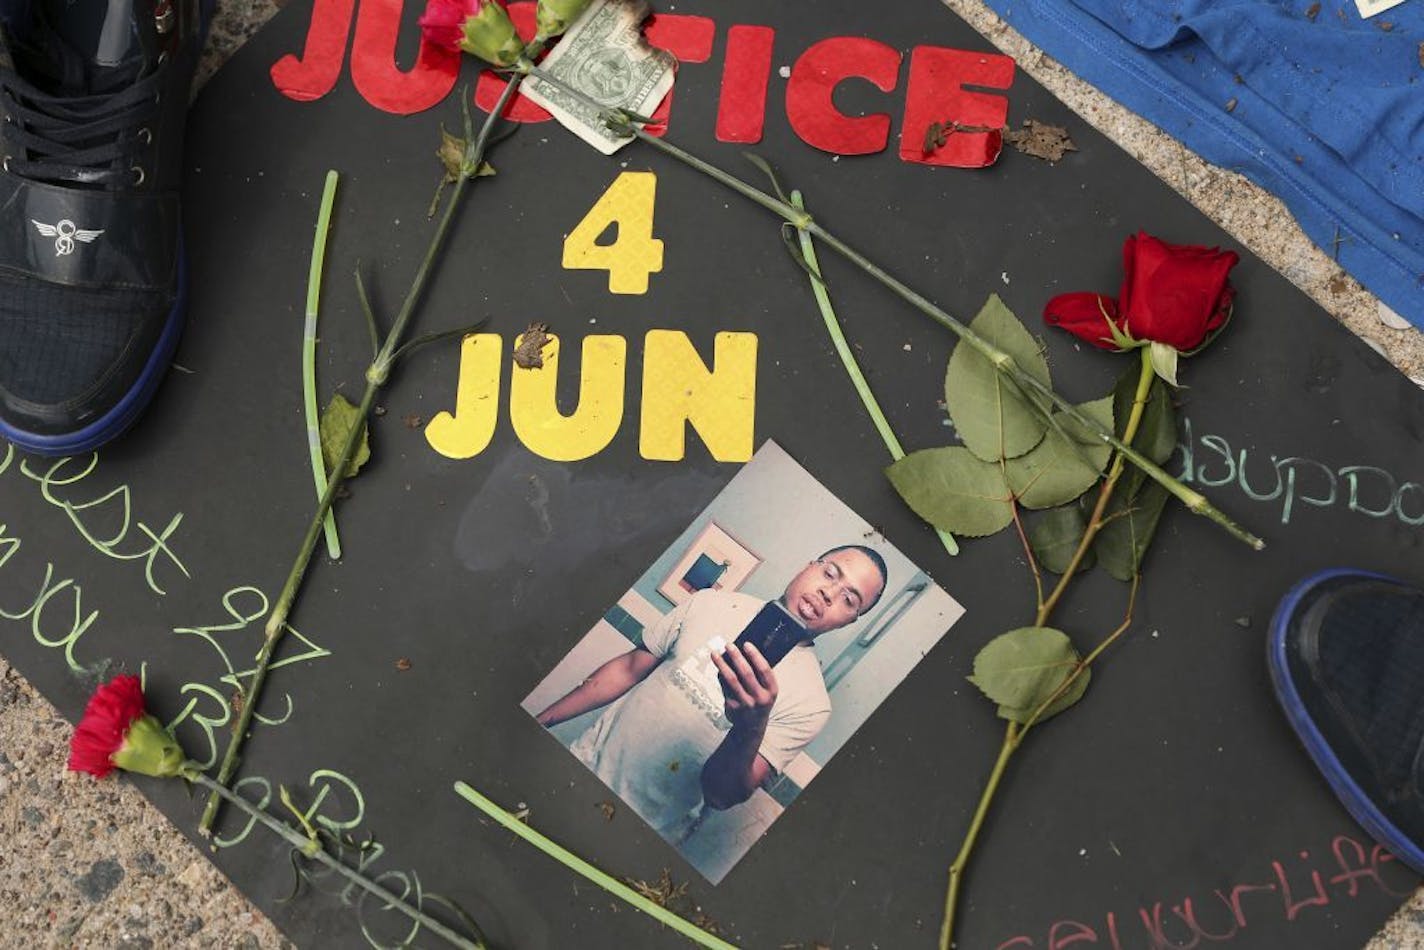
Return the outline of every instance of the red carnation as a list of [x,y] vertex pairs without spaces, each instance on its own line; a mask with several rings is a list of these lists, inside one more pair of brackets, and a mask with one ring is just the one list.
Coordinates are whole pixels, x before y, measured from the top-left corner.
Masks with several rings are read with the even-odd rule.
[[511,67],[524,56],[525,46],[505,8],[493,0],[428,0],[426,8],[418,21],[425,41],[439,47],[472,54],[498,67]]
[[71,739],[70,770],[86,772],[101,778],[108,775],[116,767],[152,776],[165,777],[181,774],[186,763],[181,748],[154,717],[146,713],[141,685],[138,676],[121,675],[100,686],[91,698]]
[[88,772],[98,777],[105,777],[116,768],[111,758],[121,747],[132,723],[145,714],[143,694],[138,676],[121,675],[98,688],[89,701],[84,714],[71,739],[71,753],[68,765],[69,770]]
[[464,36],[462,27],[465,20],[479,12],[480,0],[430,0],[418,21],[426,40],[434,45],[457,51]]
[[1185,354],[1199,349],[1230,317],[1234,293],[1227,276],[1239,259],[1236,253],[1213,248],[1169,244],[1142,231],[1124,242],[1124,276],[1118,300],[1091,292],[1068,293],[1051,299],[1043,311],[1046,322],[1059,327],[1100,348],[1118,351],[1157,342]]

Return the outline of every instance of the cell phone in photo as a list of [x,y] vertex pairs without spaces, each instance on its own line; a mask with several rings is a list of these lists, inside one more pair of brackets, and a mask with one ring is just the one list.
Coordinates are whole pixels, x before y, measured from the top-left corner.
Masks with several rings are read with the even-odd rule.
[[776,601],[770,601],[763,607],[738,636],[735,643],[739,645],[753,644],[770,666],[775,667],[800,642],[808,637],[805,628]]

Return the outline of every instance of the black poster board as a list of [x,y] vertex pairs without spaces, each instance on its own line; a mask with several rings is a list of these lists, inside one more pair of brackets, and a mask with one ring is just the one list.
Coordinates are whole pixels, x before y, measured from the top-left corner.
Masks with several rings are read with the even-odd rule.
[[[1002,725],[963,677],[984,641],[1023,622],[1032,587],[1012,534],[967,544],[955,560],[895,496],[880,471],[887,458],[827,340],[801,271],[781,250],[774,219],[640,145],[606,160],[550,124],[523,128],[491,156],[500,173],[475,187],[425,305],[422,331],[486,318],[507,340],[538,319],[565,339],[560,398],[577,399],[577,341],[590,332],[622,334],[629,352],[624,422],[608,448],[578,463],[543,460],[521,445],[503,408],[491,444],[470,460],[451,460],[430,449],[423,423],[454,406],[459,349],[426,350],[400,368],[373,429],[375,457],[338,510],[346,556],[314,565],[290,637],[261,711],[283,724],[259,728],[246,750],[247,795],[287,786],[320,817],[385,846],[369,872],[418,872],[420,888],[460,900],[500,946],[527,948],[665,946],[677,939],[484,821],[450,789],[462,779],[510,807],[525,803],[537,828],[620,877],[692,879],[696,902],[740,946],[931,947],[939,924],[945,873],[998,746]],[[1424,392],[1023,74],[1008,88],[1009,117],[1068,125],[1081,151],[1052,166],[1009,151],[989,170],[930,168],[897,157],[908,56],[890,93],[850,81],[836,95],[841,110],[889,113],[890,147],[876,155],[835,158],[804,143],[786,123],[779,69],[828,36],[867,36],[906,54],[918,44],[992,53],[984,40],[938,4],[683,2],[674,12],[715,22],[711,59],[683,65],[669,135],[720,164],[737,167],[743,147],[714,140],[724,41],[733,24],[776,29],[764,137],[756,146],[824,222],[956,314],[972,315],[991,291],[1027,320],[1057,291],[1116,287],[1122,237],[1140,227],[1179,243],[1221,244],[1239,250],[1237,321],[1207,355],[1184,365],[1184,452],[1173,462],[1271,545],[1257,555],[1179,509],[1167,514],[1130,635],[1095,677],[1087,700],[1027,746],[991,818],[964,897],[961,947],[1191,944],[1190,917],[1212,941],[1243,947],[1359,946],[1412,889],[1413,877],[1375,855],[1296,744],[1269,691],[1262,638],[1274,601],[1304,573],[1340,563],[1417,577],[1424,516]],[[313,102],[283,97],[269,75],[274,62],[304,50],[311,5],[284,9],[203,91],[190,117],[186,200],[193,314],[173,373],[142,425],[95,460],[9,459],[0,481],[12,553],[4,559],[5,654],[69,716],[77,716],[99,668],[145,669],[151,702],[200,760],[226,712],[225,656],[241,674],[259,641],[261,604],[278,590],[313,503],[301,412],[298,356],[311,230],[325,170],[343,172],[328,263],[319,361],[323,389],[358,394],[369,348],[349,274],[362,262],[380,311],[392,311],[426,247],[438,128],[459,126],[457,94],[427,112],[403,117],[372,107],[343,66],[334,90]],[[681,462],[648,461],[639,455],[640,352],[651,329],[684,330],[708,363],[719,330],[758,334],[756,441],[772,438],[964,603],[968,612],[721,886],[705,886],[655,834],[624,812],[608,824],[596,806],[608,793],[520,709],[518,702],[735,472],[690,433]],[[844,324],[896,430],[909,448],[946,444],[941,382],[952,338],[838,261],[822,257]],[[562,269],[562,240],[622,170],[654,171],[664,262],[645,295],[610,295],[605,272]],[[360,918],[333,896],[290,901],[285,847],[258,830],[214,859],[299,945],[355,945]],[[1103,393],[1124,364],[1045,331],[1057,387],[1075,401]],[[1060,623],[1092,634],[1117,624],[1124,590],[1095,574],[1075,590]],[[200,805],[176,783],[143,786],[182,829],[194,829]],[[404,10],[396,60],[414,62],[418,9]],[[385,935],[402,929],[369,904],[363,917]],[[227,814],[224,841],[243,824]]]

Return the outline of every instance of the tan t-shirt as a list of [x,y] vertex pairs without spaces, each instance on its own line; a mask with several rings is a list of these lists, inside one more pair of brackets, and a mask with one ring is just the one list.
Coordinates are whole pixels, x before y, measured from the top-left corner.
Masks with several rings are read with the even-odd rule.
[[[676,843],[702,805],[700,770],[731,728],[724,711],[725,701],[708,645],[715,637],[730,645],[766,602],[748,595],[711,590],[698,592],[644,633],[644,648],[662,660],[649,676],[616,701],[569,747],[624,801],[670,842]],[[779,692],[759,752],[778,773],[817,735],[830,716],[831,706],[815,651],[803,642],[774,667]]]

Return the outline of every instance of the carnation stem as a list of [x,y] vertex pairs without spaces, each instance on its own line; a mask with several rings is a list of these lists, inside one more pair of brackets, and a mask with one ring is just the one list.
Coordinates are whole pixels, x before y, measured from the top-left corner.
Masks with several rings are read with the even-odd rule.
[[[846,339],[830,300],[828,290],[821,278],[821,272],[810,234],[802,229],[799,233],[801,251],[810,270],[815,277],[811,282],[811,288],[834,346],[865,408],[886,446],[893,460],[898,461],[906,454],[879,405]],[[936,528],[936,532],[947,552],[952,556],[959,554],[957,542],[949,532]],[[792,205],[799,210],[804,210],[801,193],[794,190],[791,194]]]
[[[917,309],[957,335],[962,340],[987,358],[999,373],[1009,378],[1021,391],[1038,393],[1105,443],[1113,447],[1196,514],[1205,516],[1236,538],[1259,551],[1265,547],[1264,541],[1242,528],[1199,493],[1193,491],[1052,390],[1049,386],[1020,368],[1009,353],[1004,352],[816,223],[809,214],[663,139],[646,132],[628,113],[608,107],[571,85],[526,61],[514,68],[557,87],[597,109],[609,127],[620,129],[713,179],[781,217],[796,228],[817,238]],[[1037,400],[1029,399],[1030,405],[1038,406]]]
[[481,939],[471,940],[377,884],[320,848],[311,850],[312,840],[203,773],[195,770],[183,774],[192,782],[209,789],[212,795],[220,797],[247,814],[282,838],[306,856],[326,866],[351,883],[379,899],[387,906],[398,911],[444,939],[452,945],[467,950],[482,950],[485,945]]
[[549,856],[603,889],[625,901],[708,950],[737,950],[734,946],[649,899],[531,828],[463,781],[457,781],[454,786],[456,793],[504,827]]
[[[309,272],[303,336],[302,369],[303,397],[308,446],[315,488],[318,500],[324,493],[328,479],[320,439],[319,413],[317,403],[315,358],[320,291],[324,270],[324,261],[332,209],[339,175],[335,170],[328,170],[326,177],[315,233]],[[333,513],[329,510],[324,517],[324,530],[329,558],[341,558],[341,547]]]
[[[397,351],[411,321],[471,178],[460,175],[394,323],[366,373],[366,386],[356,414],[361,423],[353,426],[297,553],[282,590],[265,624],[263,644],[257,655],[253,684],[244,692],[242,708],[218,770],[217,782],[226,786],[234,774],[240,761],[240,752],[258,704],[273,655],[286,632],[286,622],[298,594],[309,562],[322,532],[322,524],[346,478],[379,388],[385,384]],[[466,142],[464,168],[478,169],[493,129],[523,80],[519,75],[511,78],[494,109],[488,114],[477,136]],[[202,834],[210,833],[222,799],[215,790],[209,797],[198,828]],[[466,114],[467,138],[470,123]]]

